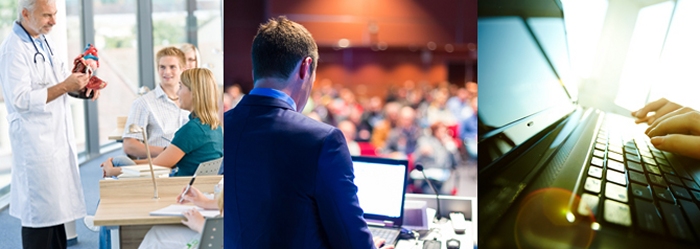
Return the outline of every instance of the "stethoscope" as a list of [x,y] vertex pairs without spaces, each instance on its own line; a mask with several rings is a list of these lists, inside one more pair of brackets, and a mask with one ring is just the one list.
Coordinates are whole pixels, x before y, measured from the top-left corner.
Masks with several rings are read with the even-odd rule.
[[[39,64],[37,64],[37,56],[40,56],[42,60],[41,65],[41,72],[42,80],[46,82],[41,82],[42,85],[48,85],[49,83],[46,78],[47,77],[45,67],[46,59],[44,55],[39,50],[34,40],[27,30],[20,24],[22,23],[17,22],[17,23],[23,30],[26,34],[35,49],[35,53],[33,57],[33,61],[38,70],[39,68]],[[42,35],[44,42],[50,53],[50,56],[54,56],[53,55],[52,49],[51,49],[45,36]]]
[[[37,61],[37,56],[41,56],[41,57],[44,63],[46,60],[46,59],[42,53],[41,54],[38,48],[33,40],[33,39],[27,30],[18,22],[17,24],[21,27],[28,37],[31,42],[32,40],[32,44],[35,49],[36,53],[34,55],[34,62],[36,65]],[[49,45],[44,35],[41,36],[44,38],[44,42],[46,45],[49,51],[51,56],[53,56],[53,54],[52,50]]]

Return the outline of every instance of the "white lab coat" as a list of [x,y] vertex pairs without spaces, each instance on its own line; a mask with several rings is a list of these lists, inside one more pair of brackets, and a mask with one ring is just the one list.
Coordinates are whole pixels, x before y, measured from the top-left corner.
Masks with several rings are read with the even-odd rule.
[[[10,209],[9,214],[20,219],[23,227],[42,227],[53,226],[83,218],[86,214],[83,190],[79,173],[71,110],[68,103],[69,97],[65,94],[46,104],[48,88],[64,80],[69,74],[66,65],[60,58],[53,56],[53,68],[47,56],[45,62],[45,76],[43,80],[33,58],[36,51],[30,42],[25,42],[15,32],[11,32],[0,47],[0,80],[8,114],[7,120],[10,128],[10,138],[13,155]],[[47,37],[49,45],[55,44]],[[36,63],[43,63],[39,57]]]

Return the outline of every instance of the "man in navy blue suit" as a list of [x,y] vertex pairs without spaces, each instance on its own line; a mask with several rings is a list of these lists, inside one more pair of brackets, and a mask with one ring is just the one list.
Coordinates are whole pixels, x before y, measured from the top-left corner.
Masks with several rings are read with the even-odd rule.
[[224,118],[225,129],[224,154],[226,204],[225,209],[225,248],[370,248],[379,247],[384,241],[373,241],[357,199],[351,160],[343,134],[337,129],[300,114],[308,99],[315,77],[315,70],[318,59],[318,49],[310,33],[302,26],[283,17],[277,17],[261,25],[253,42],[252,52],[254,89],[240,101],[237,107],[225,113]]

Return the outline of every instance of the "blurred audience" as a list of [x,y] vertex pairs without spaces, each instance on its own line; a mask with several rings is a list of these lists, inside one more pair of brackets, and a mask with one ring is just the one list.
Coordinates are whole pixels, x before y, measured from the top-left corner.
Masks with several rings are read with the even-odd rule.
[[388,102],[384,108],[383,119],[377,124],[374,127],[370,141],[373,146],[377,148],[382,148],[384,147],[390,131],[396,127],[398,116],[399,110],[401,109],[402,105],[397,102]]
[[[312,92],[304,113],[315,119],[338,127],[344,133],[351,155],[373,155],[387,157],[408,158],[411,163],[423,165],[430,173],[428,177],[440,183],[446,180],[454,168],[464,164],[468,160],[475,161],[477,156],[477,132],[478,84],[472,81],[460,86],[444,82],[433,84],[408,80],[399,85],[392,85],[384,98],[368,95],[366,86],[357,86],[354,91],[326,79],[318,80],[316,89]],[[416,180],[417,186],[422,187],[424,181]]]
[[[477,159],[477,140],[478,132],[477,134],[478,121],[477,116],[478,115],[474,114],[460,123],[460,130],[461,134],[460,137],[464,143],[466,148],[465,149],[469,158],[472,159]],[[473,97],[470,101],[470,105],[475,114],[478,107],[478,97]]]
[[243,97],[245,94],[242,93],[240,85],[234,83],[234,84],[226,86],[224,90],[223,101],[223,106],[224,112],[234,108],[240,101]]
[[375,96],[370,99],[365,110],[362,114],[361,119],[361,126],[365,127],[369,130],[371,138],[373,130],[377,124],[383,121],[384,117],[382,113],[382,108],[383,106],[381,98]]
[[447,102],[449,95],[448,88],[440,88],[433,90],[432,95],[432,100],[429,105],[425,111],[424,120],[423,118],[422,122],[425,126],[429,126],[437,122],[441,122],[446,125],[451,126],[457,123],[455,114],[447,108]]
[[390,132],[384,147],[380,149],[386,154],[391,154],[399,156],[407,156],[411,154],[415,151],[418,139],[423,135],[423,130],[419,128],[416,119],[416,112],[411,106],[404,106],[400,110],[396,125]]
[[343,134],[347,143],[348,148],[351,156],[359,156],[360,154],[360,148],[358,144],[355,140],[356,128],[354,123],[347,120],[346,120],[339,122],[337,127]]
[[444,169],[448,170],[456,167],[459,159],[458,145],[452,137],[448,133],[447,126],[439,121],[430,126],[430,134],[420,137],[417,142],[417,149],[414,156],[414,162],[417,164],[422,164],[426,169],[433,168]]
[[[441,189],[444,182],[449,178],[451,171],[457,167],[460,157],[456,140],[449,135],[447,127],[444,123],[437,121],[430,126],[430,134],[423,136],[418,139],[417,148],[414,154],[414,163],[423,165],[426,176],[432,180],[437,189]],[[432,193],[433,191],[425,181],[416,181],[416,184],[421,187],[423,193]],[[411,177],[414,178],[423,179],[423,175],[417,172],[412,172]]]

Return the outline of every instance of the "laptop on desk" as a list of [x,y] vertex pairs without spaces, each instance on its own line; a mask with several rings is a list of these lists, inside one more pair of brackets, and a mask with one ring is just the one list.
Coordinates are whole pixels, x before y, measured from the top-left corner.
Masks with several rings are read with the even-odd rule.
[[632,118],[578,105],[576,91],[561,80],[569,68],[566,35],[561,3],[556,0],[479,0],[478,36],[479,50],[479,193],[479,245],[490,248],[700,248],[700,173],[698,161],[656,150],[643,133],[644,127],[635,125]]
[[367,222],[373,237],[380,237],[385,239],[387,245],[395,245],[403,223],[403,210],[407,177],[408,162],[405,160],[400,160],[372,157],[352,157],[354,174],[355,176],[354,182],[358,189],[357,195],[359,200],[359,203],[364,212],[364,217]]

